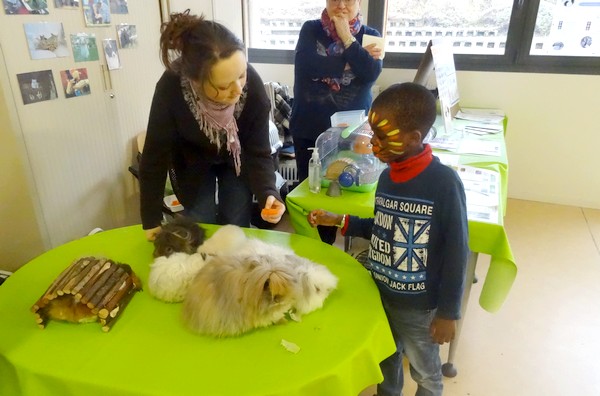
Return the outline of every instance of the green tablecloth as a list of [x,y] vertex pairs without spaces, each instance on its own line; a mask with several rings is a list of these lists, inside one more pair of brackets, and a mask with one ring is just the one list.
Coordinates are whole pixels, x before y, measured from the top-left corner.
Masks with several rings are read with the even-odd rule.
[[[499,215],[498,224],[469,220],[469,248],[474,252],[487,254],[492,257],[479,300],[481,306],[489,312],[496,312],[504,302],[513,284],[517,270],[515,262],[506,233],[503,226],[503,216],[505,212],[507,195],[508,163],[503,134],[488,135],[481,139],[494,141],[499,143],[501,147],[501,156],[467,155],[461,154],[459,160],[460,164],[498,171],[500,178],[500,184]],[[364,193],[345,191],[338,197],[328,197],[324,188],[319,194],[310,193],[306,180],[288,194],[286,198],[287,208],[295,231],[299,234],[314,238],[319,239],[317,230],[309,225],[306,216],[313,209],[323,209],[337,213],[344,213],[364,217],[372,217],[375,191]],[[460,120],[455,120],[455,126],[460,127],[466,123]],[[450,153],[443,151],[438,151],[442,153]]]
[[[339,279],[338,288],[330,295],[322,309],[306,315],[300,323],[292,322],[255,331],[237,338],[217,339],[196,335],[186,331],[179,321],[181,304],[169,304],[153,299],[145,290],[136,294],[110,332],[104,334],[99,323],[77,324],[50,321],[44,331],[38,328],[30,309],[58,274],[75,259],[85,256],[106,257],[119,262],[128,263],[143,281],[147,281],[153,246],[147,242],[140,225],[103,232],[65,244],[36,258],[17,271],[0,288],[0,395],[161,395],[256,395],[307,396],[356,395],[364,388],[382,380],[378,363],[394,352],[395,346],[375,287],[368,274],[359,263],[338,249],[302,236],[272,231],[246,230],[248,234],[289,247],[299,254],[327,266]],[[282,339],[295,343],[302,349],[294,355],[279,345]],[[211,234],[215,226],[205,226]]]

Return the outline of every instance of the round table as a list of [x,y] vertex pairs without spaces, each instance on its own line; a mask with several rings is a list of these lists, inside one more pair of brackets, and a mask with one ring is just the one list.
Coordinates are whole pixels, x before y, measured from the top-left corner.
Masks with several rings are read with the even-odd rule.
[[[186,330],[180,322],[181,304],[170,304],[153,299],[146,290],[137,293],[108,333],[103,332],[99,323],[76,324],[50,320],[45,329],[38,328],[30,308],[62,270],[78,258],[88,256],[102,257],[130,265],[144,284],[147,280],[154,246],[146,240],[140,225],[106,231],[70,242],[49,251],[29,262],[7,279],[0,289],[0,394],[5,395],[179,395],[300,395],[355,396],[365,387],[383,380],[378,363],[394,352],[395,347],[376,287],[365,269],[354,259],[339,249],[307,237],[275,231],[244,229],[248,235],[291,248],[298,254],[328,267],[339,279],[338,288],[332,292],[321,309],[304,316],[301,322],[291,322],[256,330],[238,337],[219,339],[197,335]],[[281,346],[282,339],[300,346],[299,353],[293,353]],[[218,226],[203,225],[210,236]]]

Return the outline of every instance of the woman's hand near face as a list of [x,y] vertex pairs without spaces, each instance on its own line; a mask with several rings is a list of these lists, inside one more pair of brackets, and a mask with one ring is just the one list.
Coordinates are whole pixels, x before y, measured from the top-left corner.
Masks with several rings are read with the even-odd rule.
[[339,16],[332,16],[331,19],[335,26],[336,31],[339,38],[344,43],[352,37],[348,21],[346,18]]

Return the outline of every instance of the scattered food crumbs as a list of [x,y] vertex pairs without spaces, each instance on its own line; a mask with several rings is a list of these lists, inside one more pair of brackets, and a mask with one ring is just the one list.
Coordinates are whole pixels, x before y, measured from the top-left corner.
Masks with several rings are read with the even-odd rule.
[[300,351],[300,347],[297,345],[284,339],[281,340],[281,345],[287,350],[295,354],[299,352]]
[[291,309],[286,312],[285,312],[284,316],[286,320],[290,320],[292,321],[299,322],[300,320],[298,316],[296,314],[294,309]]

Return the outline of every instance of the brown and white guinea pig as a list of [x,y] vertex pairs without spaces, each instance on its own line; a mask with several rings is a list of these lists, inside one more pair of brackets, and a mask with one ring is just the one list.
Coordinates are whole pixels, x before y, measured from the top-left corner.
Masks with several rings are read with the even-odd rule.
[[316,263],[306,258],[295,255],[291,256],[287,255],[285,260],[286,264],[291,266],[295,271],[298,284],[298,293],[295,299],[294,307],[298,315],[304,315],[322,307],[325,300],[333,290],[337,287],[338,279],[326,266]]
[[196,253],[197,249],[205,241],[205,230],[196,223],[188,218],[184,217],[177,217],[162,226],[154,241],[154,248],[153,256],[158,257],[163,256],[167,257],[176,252],[180,252],[188,254]]
[[268,326],[285,321],[284,316],[293,306],[297,293],[297,285],[293,268],[282,263],[277,259],[266,256],[254,256],[218,255],[211,258],[196,275],[189,287],[183,305],[182,317],[185,325],[193,331],[201,334],[222,337],[239,335],[254,329]]

